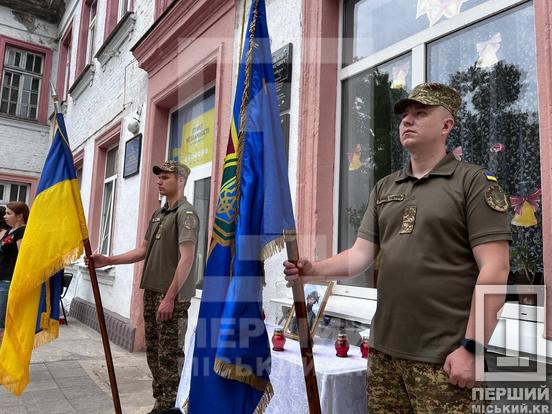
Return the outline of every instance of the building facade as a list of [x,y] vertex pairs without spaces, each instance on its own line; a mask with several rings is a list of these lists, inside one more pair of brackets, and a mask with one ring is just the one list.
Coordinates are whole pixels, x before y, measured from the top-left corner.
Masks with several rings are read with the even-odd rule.
[[[408,162],[398,142],[398,120],[392,113],[393,102],[403,97],[419,82],[436,81],[452,84],[464,97],[458,121],[448,145],[458,158],[485,166],[494,172],[512,200],[511,285],[543,285],[552,278],[551,171],[552,114],[550,53],[552,7],[547,0],[470,0],[419,2],[408,0],[266,0],[273,57],[285,57],[287,69],[282,81],[281,120],[287,140],[289,175],[302,256],[321,260],[352,245],[374,182]],[[198,253],[200,264],[205,261],[226,146],[244,19],[251,1],[70,0],[59,23],[52,27],[52,77],[56,82],[75,156],[93,248],[110,255],[130,250],[142,241],[152,211],[160,205],[151,167],[169,157],[188,163],[192,170],[184,193],[198,210],[202,224]],[[139,288],[141,264],[100,270],[101,293],[112,324],[111,331],[129,350],[143,347],[142,294]],[[551,349],[552,328],[544,326],[546,307],[532,295],[510,293],[491,346],[499,352],[520,351],[535,356],[538,346]],[[326,330],[349,329],[353,334],[368,327],[376,308],[377,268],[333,287],[322,324]],[[283,324],[292,294],[285,286],[281,268],[285,252],[266,261],[265,311],[270,322]],[[93,324],[93,297],[85,267],[74,265],[75,280],[68,293],[73,315]],[[190,318],[197,314],[198,300],[194,300]],[[198,277],[198,298],[201,294],[201,270]],[[535,341],[519,341],[524,336]]]

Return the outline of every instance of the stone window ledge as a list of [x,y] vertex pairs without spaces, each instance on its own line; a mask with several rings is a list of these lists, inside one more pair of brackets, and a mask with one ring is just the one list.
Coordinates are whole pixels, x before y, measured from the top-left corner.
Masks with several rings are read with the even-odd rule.
[[69,89],[68,94],[72,97],[73,101],[76,101],[80,95],[84,92],[84,90],[92,85],[95,71],[95,67],[92,63],[88,63],[84,68],[79,75],[75,80],[72,85]]
[[121,53],[120,49],[124,42],[130,40],[133,32],[136,20],[135,13],[128,11],[121,19],[113,29],[107,38],[97,52],[95,57],[100,63],[103,69],[107,63],[113,56],[117,56]]

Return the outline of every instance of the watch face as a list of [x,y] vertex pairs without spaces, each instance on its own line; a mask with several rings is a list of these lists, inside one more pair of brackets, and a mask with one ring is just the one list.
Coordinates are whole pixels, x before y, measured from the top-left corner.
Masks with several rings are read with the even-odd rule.
[[475,353],[476,351],[476,342],[473,340],[464,338],[461,342],[461,345],[468,351],[472,353]]

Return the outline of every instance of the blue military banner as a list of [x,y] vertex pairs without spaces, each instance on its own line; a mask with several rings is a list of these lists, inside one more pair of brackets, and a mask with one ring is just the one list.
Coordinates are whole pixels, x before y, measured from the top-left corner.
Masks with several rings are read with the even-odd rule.
[[276,94],[264,0],[253,0],[251,7],[242,57],[240,62],[231,127],[205,275],[194,349],[192,376],[186,408],[190,414],[213,413],[251,414],[263,412],[271,399],[269,339],[262,318],[263,260],[283,248],[283,231],[295,229],[287,172],[287,165]]

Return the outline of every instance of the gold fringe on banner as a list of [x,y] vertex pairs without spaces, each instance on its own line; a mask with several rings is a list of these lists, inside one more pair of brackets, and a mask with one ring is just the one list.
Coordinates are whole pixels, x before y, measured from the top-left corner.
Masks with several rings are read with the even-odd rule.
[[261,256],[260,261],[264,261],[283,250],[285,245],[285,241],[284,236],[281,236],[264,245],[261,251]]
[[270,385],[270,381],[261,377],[256,376],[248,367],[231,364],[217,358],[216,357],[213,369],[215,373],[224,378],[238,381],[246,384],[260,391],[265,391],[268,383]]

